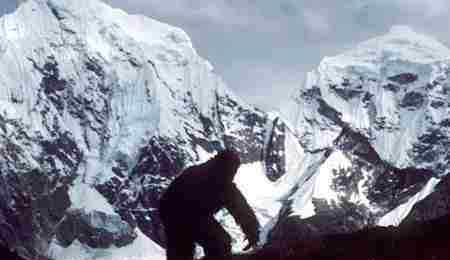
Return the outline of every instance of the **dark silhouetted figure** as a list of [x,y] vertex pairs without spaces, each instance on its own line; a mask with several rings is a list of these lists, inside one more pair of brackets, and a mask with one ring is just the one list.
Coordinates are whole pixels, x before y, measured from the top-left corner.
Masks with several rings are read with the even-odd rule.
[[244,197],[232,181],[240,165],[240,160],[238,154],[231,150],[226,150],[219,153],[213,158],[205,163],[185,169],[171,184],[160,200],[160,215],[164,226],[167,239],[167,260],[192,260],[194,255],[194,243],[198,243],[204,250],[206,257],[216,260],[221,259],[231,259],[231,237],[213,217],[214,213],[225,207],[228,210],[245,233],[249,242],[248,248],[257,245],[259,230],[259,224],[254,213]]

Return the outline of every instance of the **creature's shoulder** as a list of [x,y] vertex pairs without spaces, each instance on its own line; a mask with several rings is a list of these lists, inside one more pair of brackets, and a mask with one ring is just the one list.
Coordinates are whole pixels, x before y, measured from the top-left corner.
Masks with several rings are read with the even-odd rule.
[[198,165],[195,165],[185,168],[177,177],[175,181],[180,182],[187,182],[198,181],[205,178],[208,171],[206,167],[202,164]]

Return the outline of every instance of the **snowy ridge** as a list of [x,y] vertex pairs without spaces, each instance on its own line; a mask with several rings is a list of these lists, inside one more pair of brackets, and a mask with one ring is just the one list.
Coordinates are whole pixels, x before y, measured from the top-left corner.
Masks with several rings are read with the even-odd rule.
[[352,165],[347,158],[342,154],[344,153],[338,151],[334,153],[318,167],[317,171],[309,180],[304,183],[299,191],[293,196],[295,199],[293,205],[293,214],[298,215],[302,218],[308,218],[316,214],[314,206],[312,202],[312,198],[324,199],[331,203],[332,202],[338,202],[338,193],[331,189],[333,176],[332,177],[333,171],[343,170],[348,168]]
[[349,66],[355,67],[356,72],[360,68],[365,67],[369,73],[371,69],[376,74],[379,70],[384,69],[385,64],[390,64],[394,67],[405,63],[430,64],[435,62],[448,60],[450,57],[450,50],[444,45],[428,36],[415,32],[411,27],[399,25],[400,26],[393,26],[388,33],[382,36],[369,40],[358,45],[353,49],[340,55],[333,57],[326,57],[322,62],[322,67],[331,66],[335,66],[344,69]]

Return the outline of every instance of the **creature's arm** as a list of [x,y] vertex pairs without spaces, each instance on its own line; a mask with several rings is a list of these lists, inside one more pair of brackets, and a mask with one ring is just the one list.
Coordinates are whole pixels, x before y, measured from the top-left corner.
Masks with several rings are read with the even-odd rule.
[[250,245],[256,245],[258,241],[259,233],[259,224],[257,219],[252,209],[248,203],[245,198],[233,182],[227,192],[226,201],[225,206],[234,218],[248,238]]

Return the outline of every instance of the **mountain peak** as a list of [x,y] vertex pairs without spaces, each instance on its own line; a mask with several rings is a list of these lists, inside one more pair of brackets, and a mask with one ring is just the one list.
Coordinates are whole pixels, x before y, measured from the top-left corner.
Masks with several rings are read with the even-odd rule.
[[[18,0],[18,7],[16,11],[0,18],[5,26],[0,31],[6,40],[14,41],[17,46],[19,40],[23,45],[34,46],[38,43],[43,43],[50,39],[58,45],[67,44],[67,39],[72,39],[74,44],[86,42],[93,48],[105,51],[101,46],[109,46],[112,40],[124,40],[131,39],[139,43],[151,46],[159,44],[165,48],[170,44],[182,56],[196,55],[189,37],[182,29],[169,25],[141,15],[130,15],[120,9],[114,8],[99,0]],[[109,56],[110,52],[102,52],[103,56]],[[111,38],[107,35],[115,35]]]
[[[412,47],[411,45],[418,47],[426,47],[430,48],[430,51],[447,52],[450,50],[444,45],[432,36],[421,33],[417,31],[413,28],[409,26],[405,25],[396,25],[392,26],[387,34],[380,36],[374,39],[379,41],[388,43],[389,44],[396,45],[400,48],[407,47]],[[370,42],[371,40],[367,41]]]
[[450,49],[439,41],[430,36],[416,32],[415,30],[408,26],[402,25],[392,26],[388,33],[374,38],[359,44],[354,48],[340,55],[333,57],[326,57],[323,62],[327,65],[340,67],[355,66],[373,67],[375,65],[375,69],[381,65],[401,62],[421,64],[428,64],[449,59],[450,57]]

